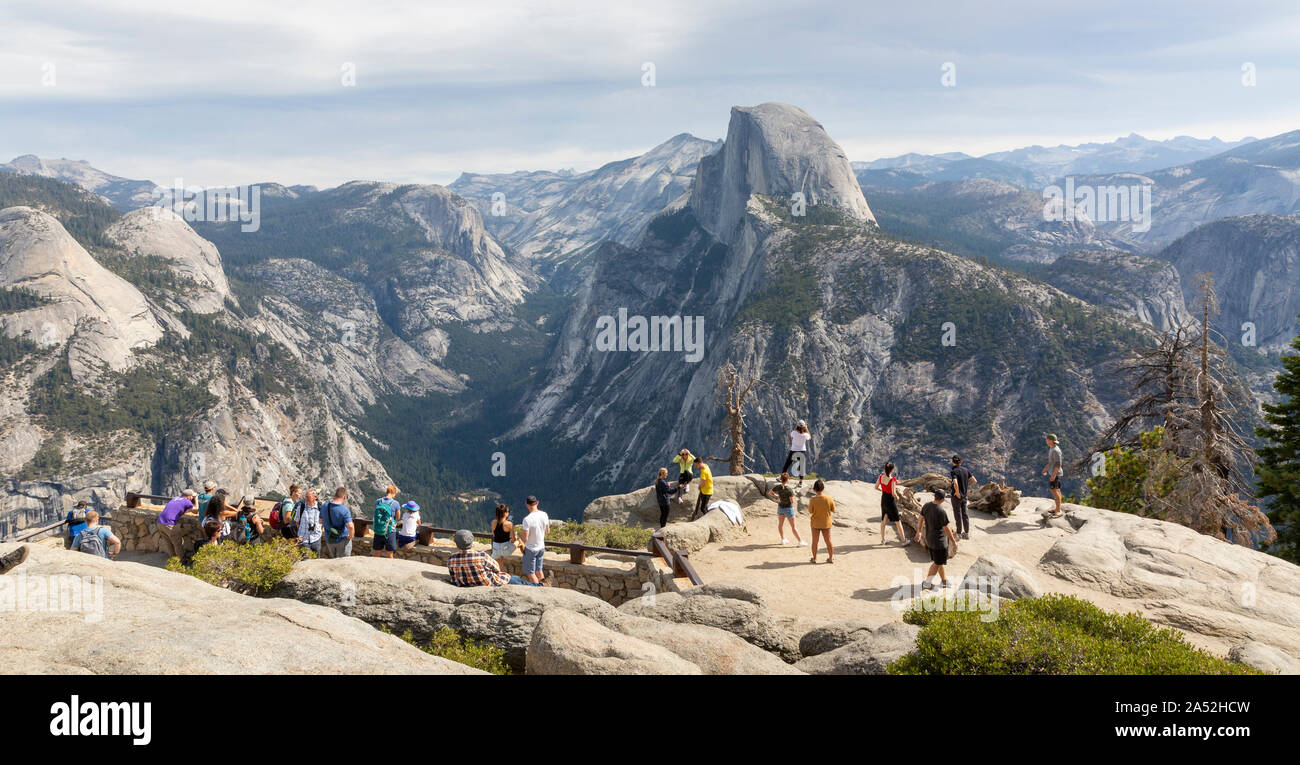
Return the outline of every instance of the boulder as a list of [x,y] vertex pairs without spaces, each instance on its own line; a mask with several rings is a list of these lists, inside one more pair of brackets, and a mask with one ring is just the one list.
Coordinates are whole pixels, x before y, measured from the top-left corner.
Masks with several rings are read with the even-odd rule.
[[730,632],[709,626],[668,622],[628,615],[615,623],[615,629],[624,634],[664,648],[699,667],[705,675],[796,675],[801,673],[774,654],[754,646]]
[[383,626],[399,634],[409,629],[417,640],[425,640],[442,627],[451,627],[464,637],[503,648],[507,663],[520,670],[525,666],[526,653],[536,625],[547,608],[562,607],[611,627],[620,614],[614,607],[598,598],[571,590],[549,587],[512,586],[463,588],[450,584],[445,568],[408,560],[354,556],[346,558],[302,561],[273,591],[273,595],[329,606],[378,627]]
[[664,529],[665,543],[673,550],[697,551],[708,544],[729,541],[749,534],[746,524],[736,525],[720,510],[714,509],[694,521],[669,523]]
[[642,598],[629,601],[618,608],[623,613],[666,621],[715,627],[732,633],[749,643],[777,655],[787,662],[797,661],[800,657],[797,640],[769,608],[761,595],[741,585],[719,583],[690,588],[682,593],[665,593],[657,595],[653,600]]
[[[594,500],[583,510],[582,522],[598,522],[645,527],[658,527],[659,510],[652,485],[626,494],[604,496]],[[762,500],[763,476],[756,474],[741,476],[721,475],[715,472],[713,501],[726,500],[745,508]],[[688,502],[680,503],[675,501],[670,504],[670,521],[688,521],[693,511],[698,488],[698,477],[691,484],[687,494]],[[670,475],[670,480],[675,481],[676,477]]]
[[958,586],[958,590],[972,589],[999,596],[1004,599],[1036,598],[1041,594],[1029,571],[1018,562],[1005,556],[994,554],[986,554],[979,557],[968,569],[964,577]]
[[802,659],[794,667],[809,674],[830,675],[884,675],[889,664],[914,649],[919,627],[901,622],[890,622],[838,648]]
[[1070,528],[1078,530],[1058,540],[1041,559],[1039,566],[1048,573],[1074,583],[1123,598],[1141,599],[1145,616],[1155,621],[1220,640],[1267,642],[1291,655],[1300,655],[1300,567],[1276,557],[1238,545],[1229,544],[1180,525],[1149,518],[1076,505],[1068,507]]
[[1300,661],[1281,650],[1273,646],[1256,641],[1251,641],[1234,646],[1228,653],[1228,658],[1266,672],[1287,675],[1300,675]]
[[800,638],[799,649],[802,656],[807,657],[814,656],[834,650],[869,636],[875,628],[872,624],[863,621],[845,620],[830,623],[809,631]]
[[611,629],[584,615],[561,607],[549,608],[542,616],[533,632],[528,650],[526,667],[528,674],[557,675],[688,675],[702,674],[700,667],[686,660],[664,647]]
[[[285,599],[250,597],[212,586],[196,578],[139,563],[114,561],[56,547],[29,545],[29,560],[0,577],[0,631],[0,673],[111,674],[453,674],[483,674],[467,666],[431,655],[336,610]],[[19,546],[0,543],[0,556]],[[32,595],[38,590],[45,596],[38,604]]]
[[947,475],[936,473],[926,473],[918,477],[898,482],[904,487],[930,492],[941,490],[947,494],[951,494],[952,478]]

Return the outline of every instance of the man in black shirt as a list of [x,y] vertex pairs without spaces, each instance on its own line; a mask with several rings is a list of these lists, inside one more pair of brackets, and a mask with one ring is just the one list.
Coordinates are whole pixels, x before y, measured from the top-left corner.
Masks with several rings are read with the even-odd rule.
[[934,500],[925,504],[922,508],[918,538],[924,540],[931,556],[932,564],[922,584],[923,589],[933,589],[932,578],[938,572],[943,587],[949,586],[944,567],[949,556],[949,550],[956,547],[956,540],[949,523],[948,515],[941,506],[945,496],[943,490],[935,490]]
[[969,539],[969,530],[970,526],[967,510],[967,495],[970,484],[974,481],[974,477],[971,473],[962,463],[961,457],[955,455],[951,458],[952,466],[950,473],[953,489],[952,500],[953,514],[957,532],[964,539]]

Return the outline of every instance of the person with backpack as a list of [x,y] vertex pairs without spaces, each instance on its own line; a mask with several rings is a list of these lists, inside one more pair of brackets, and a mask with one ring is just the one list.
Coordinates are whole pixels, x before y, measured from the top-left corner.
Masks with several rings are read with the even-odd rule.
[[881,515],[880,532],[881,544],[885,544],[885,536],[887,523],[892,522],[895,528],[902,546],[910,545],[912,540],[907,538],[902,527],[894,493],[898,484],[898,479],[894,473],[895,467],[892,462],[887,462],[878,477],[876,487],[881,493]]
[[347,489],[341,486],[336,489],[333,499],[327,502],[321,512],[324,540],[324,549],[330,558],[338,558],[349,557],[352,553],[352,543],[355,530],[355,526],[350,509],[347,504]]
[[238,518],[239,524],[238,528],[237,541],[243,544],[260,544],[265,530],[264,522],[256,510],[255,499],[252,495],[246,495],[242,498]]
[[385,496],[377,499],[373,513],[373,523],[372,556],[377,557],[384,557],[392,559],[397,548],[397,528],[396,519],[400,512],[400,508],[395,499],[398,489],[395,485],[390,484],[386,488]]
[[271,510],[268,521],[271,528],[279,531],[282,537],[286,539],[295,539],[297,535],[297,525],[294,520],[294,515],[301,501],[301,489],[296,483],[290,485],[288,495],[279,501],[275,507]]
[[310,550],[319,556],[321,552],[322,528],[321,516],[317,490],[309,489],[295,510],[293,519],[296,524],[297,540],[299,545]]
[[115,559],[121,550],[121,542],[112,532],[110,528],[98,525],[99,513],[93,510],[86,512],[86,526],[77,536],[72,545],[72,549],[110,559]]
[[77,502],[73,509],[69,511],[66,517],[67,530],[67,534],[65,538],[65,549],[71,549],[73,543],[76,537],[86,526],[86,516],[88,508],[88,504],[86,500],[82,500]]
[[774,489],[767,490],[768,496],[777,500],[778,504],[778,533],[781,538],[781,545],[790,544],[790,540],[784,535],[784,524],[788,520],[790,525],[790,529],[797,542],[797,546],[807,546],[798,533],[795,523],[794,490],[789,486],[790,478],[788,473],[783,472],[780,476],[780,484]]

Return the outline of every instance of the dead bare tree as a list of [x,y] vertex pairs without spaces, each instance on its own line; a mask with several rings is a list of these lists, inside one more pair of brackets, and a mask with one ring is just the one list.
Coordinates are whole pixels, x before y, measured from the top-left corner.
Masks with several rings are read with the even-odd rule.
[[719,371],[717,381],[718,404],[726,412],[722,423],[724,442],[729,442],[731,447],[728,459],[730,475],[744,475],[746,463],[749,458],[745,451],[744,425],[744,407],[749,393],[758,382],[758,378],[744,376],[732,362],[727,362]]

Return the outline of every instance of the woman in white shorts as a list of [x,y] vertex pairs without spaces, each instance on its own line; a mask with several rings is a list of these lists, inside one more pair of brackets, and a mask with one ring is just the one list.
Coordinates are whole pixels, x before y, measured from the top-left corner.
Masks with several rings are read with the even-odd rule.
[[492,546],[492,557],[499,562],[503,562],[505,558],[515,554],[519,544],[513,537],[514,524],[509,520],[510,510],[506,504],[498,504],[495,509],[495,518],[492,524],[493,541]]

